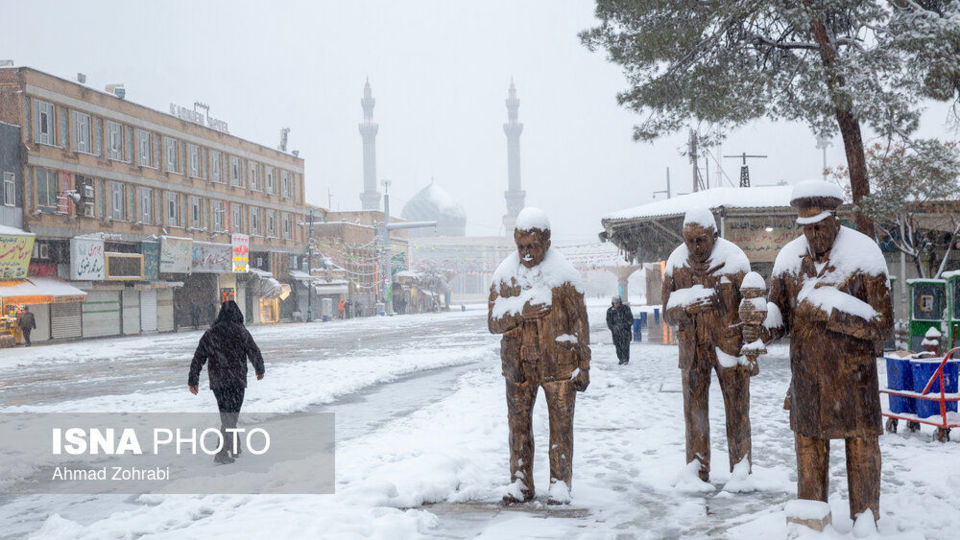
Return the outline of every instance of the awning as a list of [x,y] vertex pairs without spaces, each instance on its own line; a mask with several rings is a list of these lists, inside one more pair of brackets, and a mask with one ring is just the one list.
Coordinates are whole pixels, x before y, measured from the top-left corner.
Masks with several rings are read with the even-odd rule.
[[289,276],[293,279],[299,281],[311,281],[316,279],[308,273],[297,270],[289,270]]
[[344,295],[348,294],[348,283],[319,283],[315,282],[314,285],[315,292],[319,295]]
[[32,304],[54,304],[82,302],[87,298],[87,293],[59,279],[46,277],[32,277],[24,280],[0,281],[0,298],[7,303]]

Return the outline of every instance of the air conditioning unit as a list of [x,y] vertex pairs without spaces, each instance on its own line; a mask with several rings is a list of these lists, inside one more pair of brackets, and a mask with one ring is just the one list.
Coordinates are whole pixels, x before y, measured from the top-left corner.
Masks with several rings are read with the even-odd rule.
[[39,243],[38,246],[38,259],[49,259],[49,245],[45,243]]
[[88,199],[94,199],[94,190],[93,186],[89,184],[82,185],[82,194],[83,198]]

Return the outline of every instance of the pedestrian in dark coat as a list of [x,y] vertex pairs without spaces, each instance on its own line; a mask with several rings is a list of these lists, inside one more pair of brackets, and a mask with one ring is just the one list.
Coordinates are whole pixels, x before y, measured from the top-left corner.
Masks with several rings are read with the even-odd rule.
[[233,433],[226,430],[236,428],[237,421],[242,405],[245,391],[248,359],[254,366],[257,380],[261,380],[265,372],[264,362],[260,351],[254,340],[243,324],[243,315],[236,303],[231,300],[224,303],[214,324],[201,338],[190,367],[188,382],[190,392],[196,395],[198,391],[200,372],[204,364],[208,364],[208,374],[210,387],[216,398],[221,417],[221,431],[225,442],[224,447],[215,458],[216,463],[232,463],[235,457],[240,454],[239,446],[234,447]]
[[199,329],[201,317],[201,309],[199,305],[193,303],[191,311],[191,318],[194,329]]
[[607,310],[606,319],[607,325],[612,333],[613,340],[620,365],[629,364],[630,345],[633,321],[634,319],[631,309],[627,305],[623,304],[619,296],[612,297],[612,306]]
[[19,324],[23,338],[27,346],[31,345],[30,335],[32,330],[36,328],[36,324],[34,314],[30,312],[28,307],[24,307],[24,311],[19,320]]

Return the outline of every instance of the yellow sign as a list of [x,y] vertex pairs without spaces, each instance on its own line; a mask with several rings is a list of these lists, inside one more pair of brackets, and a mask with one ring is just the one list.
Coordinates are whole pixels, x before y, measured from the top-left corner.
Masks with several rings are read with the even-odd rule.
[[34,242],[34,235],[0,235],[0,279],[21,279],[26,278],[29,264],[32,254]]

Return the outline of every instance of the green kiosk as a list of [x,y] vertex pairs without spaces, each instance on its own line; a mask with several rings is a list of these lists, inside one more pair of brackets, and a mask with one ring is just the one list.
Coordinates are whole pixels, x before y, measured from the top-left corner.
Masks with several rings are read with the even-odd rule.
[[948,272],[944,272],[942,276],[946,281],[946,291],[949,311],[948,316],[947,338],[945,341],[948,349],[960,346],[960,269]]
[[947,283],[945,279],[918,278],[907,280],[910,291],[911,306],[909,331],[911,351],[918,352],[922,350],[921,344],[928,329],[934,327],[941,332],[944,325],[944,317],[950,317],[947,300],[946,287]]

